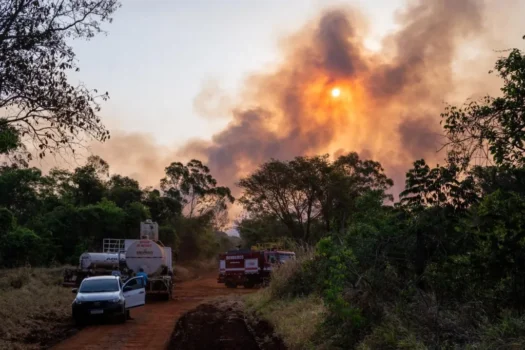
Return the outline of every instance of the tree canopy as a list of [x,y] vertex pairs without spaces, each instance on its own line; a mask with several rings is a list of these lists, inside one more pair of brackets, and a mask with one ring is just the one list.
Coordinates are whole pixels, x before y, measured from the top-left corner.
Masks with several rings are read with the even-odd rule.
[[[173,248],[174,256],[180,259],[193,260],[212,257],[228,240],[214,235],[222,228],[217,226],[216,211],[195,211],[191,216],[183,214],[183,207],[187,204],[182,197],[173,196],[173,189],[159,190],[141,187],[137,181],[129,177],[110,173],[110,165],[98,156],[92,156],[87,159],[86,164],[73,170],[53,169],[46,175],[36,168],[21,168],[13,165],[0,167],[0,220],[3,224],[0,230],[0,266],[16,266],[25,264],[42,265],[53,263],[78,263],[78,258],[85,250],[100,251],[103,238],[138,238],[141,220],[152,219],[158,223],[161,242]],[[178,181],[180,188],[191,188],[195,183],[194,176]],[[206,180],[211,184],[216,184],[216,180],[209,173]],[[210,185],[208,191],[213,192],[215,187]],[[222,191],[229,193],[229,189],[222,187]]]
[[100,93],[96,90],[91,90],[82,84],[75,86],[68,81],[67,72],[79,70],[71,43],[71,39],[89,39],[102,31],[102,23],[112,21],[112,16],[121,4],[116,0],[0,0],[0,107],[4,116],[0,121],[0,130],[6,130],[6,126],[14,130],[23,138],[32,142],[42,158],[47,152],[56,152],[65,148],[72,149],[87,136],[103,142],[110,136],[98,115],[100,108],[100,102],[108,98],[108,92]]
[[369,191],[376,191],[385,199],[391,198],[385,193],[393,184],[392,180],[388,179],[379,163],[368,160],[361,160],[355,152],[338,157],[334,162],[330,162],[328,155],[309,157],[297,157],[290,161],[272,160],[262,165],[250,176],[240,180],[238,184],[244,192],[240,201],[247,211],[257,216],[274,217],[287,227],[292,237],[307,242],[312,242],[319,238],[319,230],[328,231],[344,227],[351,218],[358,197]]

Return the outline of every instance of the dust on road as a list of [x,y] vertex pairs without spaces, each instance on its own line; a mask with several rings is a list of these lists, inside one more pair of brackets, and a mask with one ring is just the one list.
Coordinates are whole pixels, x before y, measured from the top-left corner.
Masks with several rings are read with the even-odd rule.
[[127,349],[166,349],[177,320],[186,312],[195,308],[200,304],[208,299],[231,294],[245,294],[255,291],[241,288],[235,289],[228,289],[222,284],[218,284],[216,279],[217,274],[203,276],[199,279],[177,284],[174,290],[174,300],[167,301],[155,301],[148,303],[143,307],[132,309],[131,315],[135,319],[123,324],[97,324],[87,327],[72,337],[56,345],[53,350],[62,350]]

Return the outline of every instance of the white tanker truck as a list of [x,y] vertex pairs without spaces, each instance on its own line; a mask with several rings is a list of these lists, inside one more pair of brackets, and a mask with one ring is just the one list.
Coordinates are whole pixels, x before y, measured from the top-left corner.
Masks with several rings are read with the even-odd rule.
[[124,279],[134,275],[142,268],[148,276],[148,283],[146,287],[148,294],[164,294],[168,300],[171,296],[173,285],[172,252],[170,247],[165,247],[158,239],[158,225],[150,220],[141,223],[140,239],[115,239],[107,238],[103,240],[103,252],[85,252],[80,256],[78,268],[73,270],[66,269],[64,273],[64,285],[71,286],[78,286],[85,277],[99,275],[109,275],[118,270]]
[[118,253],[99,253],[85,252],[80,256],[79,261],[79,268],[86,271],[90,269],[103,268],[107,268],[111,269],[118,265],[125,265],[125,253],[120,254]]

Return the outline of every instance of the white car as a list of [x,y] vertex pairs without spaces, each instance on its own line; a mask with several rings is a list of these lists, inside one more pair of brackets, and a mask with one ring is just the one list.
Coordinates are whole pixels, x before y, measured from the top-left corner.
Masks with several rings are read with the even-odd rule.
[[72,305],[72,314],[73,318],[77,324],[83,324],[90,316],[117,316],[121,322],[125,322],[127,318],[127,313],[129,309],[145,305],[145,287],[143,277],[134,277],[123,283],[119,276],[97,276],[84,279],[79,287],[72,290],[76,295]]

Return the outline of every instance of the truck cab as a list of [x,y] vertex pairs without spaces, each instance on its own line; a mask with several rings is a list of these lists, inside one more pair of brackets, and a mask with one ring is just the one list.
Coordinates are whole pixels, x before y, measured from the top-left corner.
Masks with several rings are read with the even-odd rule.
[[267,285],[269,281],[272,270],[279,265],[283,264],[287,261],[295,259],[295,252],[273,249],[269,250],[243,249],[236,249],[219,255],[219,270],[218,283],[224,283],[227,288],[235,288],[239,285],[243,285],[246,288],[251,288],[257,285]]

